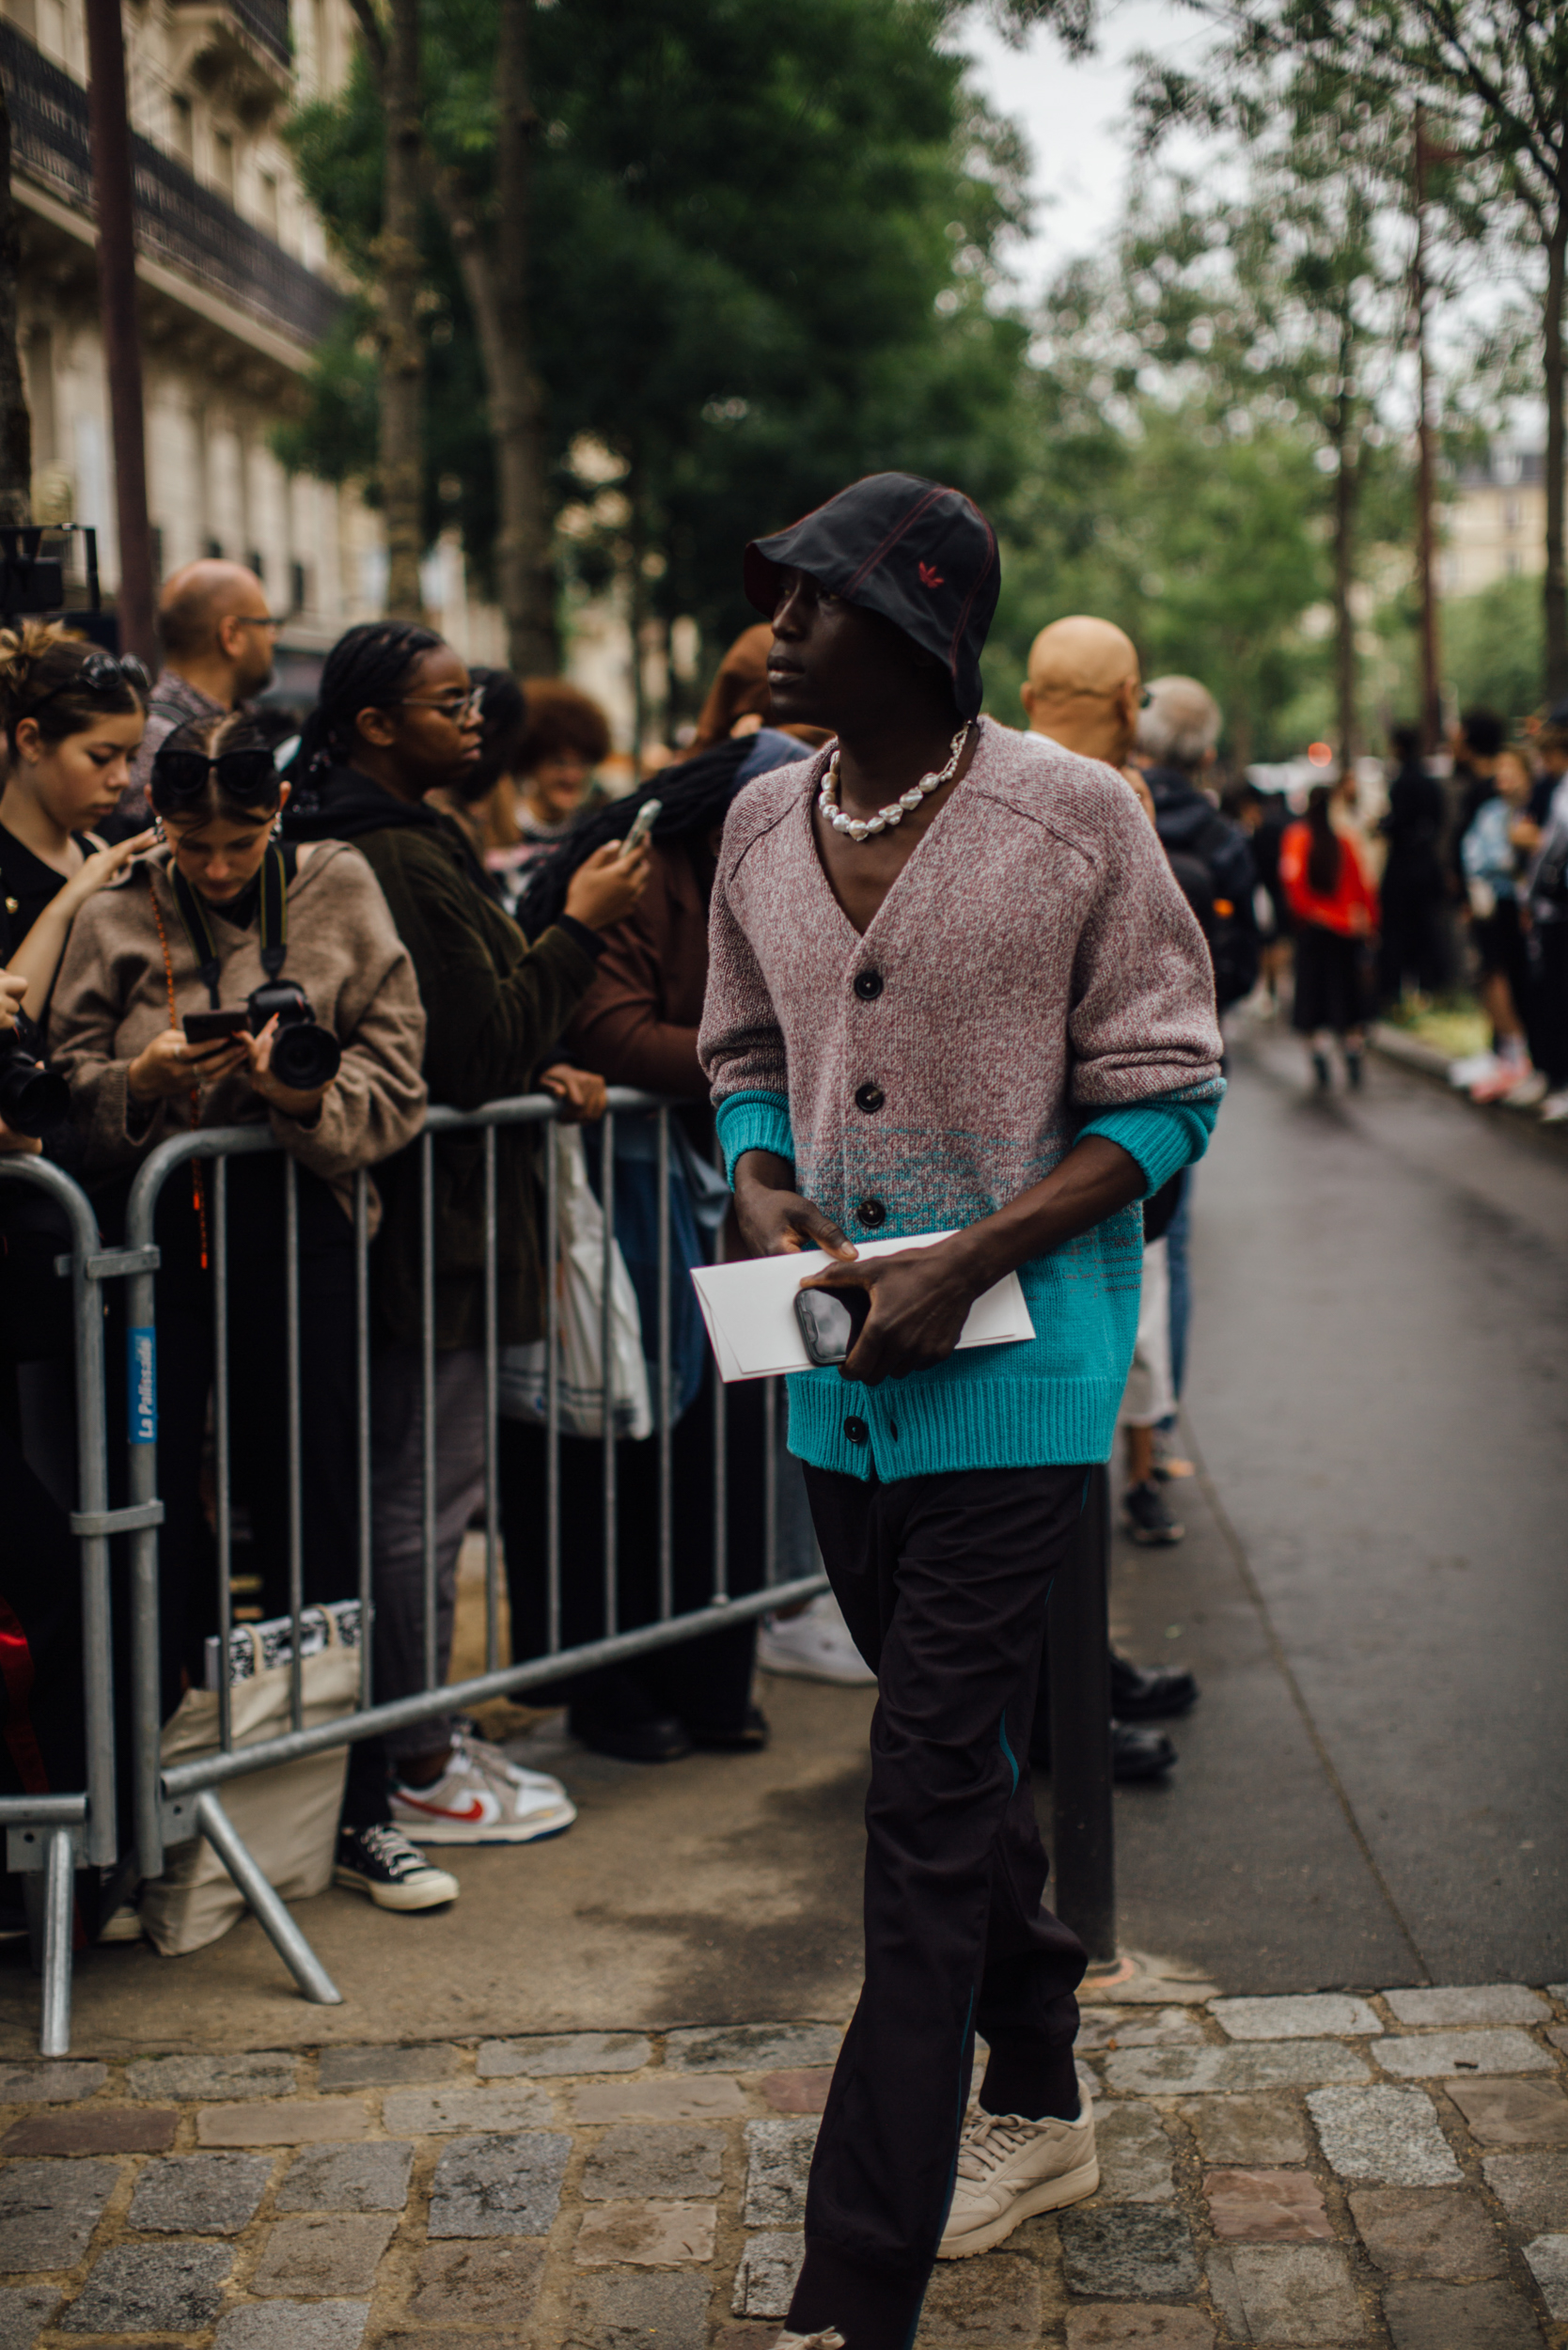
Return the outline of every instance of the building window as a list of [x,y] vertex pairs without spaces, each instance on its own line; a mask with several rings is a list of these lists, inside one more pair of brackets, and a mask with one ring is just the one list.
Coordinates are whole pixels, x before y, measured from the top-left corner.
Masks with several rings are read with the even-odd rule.
[[235,185],[234,144],[231,135],[215,132],[212,146],[212,186],[231,206],[234,202]]
[[202,540],[202,553],[205,557],[212,559],[222,559],[224,553],[222,542],[215,537],[209,535]]
[[310,599],[309,580],[306,567],[303,562],[296,560],[291,562],[290,569],[290,614],[300,613],[309,608]]
[[269,236],[276,240],[279,230],[279,196],[278,181],[275,175],[262,171],[259,176],[259,192],[257,209],[258,223]]
[[70,66],[69,36],[64,0],[39,0],[38,14],[38,37],[40,49],[58,62]]
[[256,574],[259,579],[265,580],[265,558],[259,551],[253,549],[245,556],[246,566]]
[[193,167],[194,156],[193,103],[188,98],[176,94],[170,97],[170,118],[169,139],[170,151],[188,170]]

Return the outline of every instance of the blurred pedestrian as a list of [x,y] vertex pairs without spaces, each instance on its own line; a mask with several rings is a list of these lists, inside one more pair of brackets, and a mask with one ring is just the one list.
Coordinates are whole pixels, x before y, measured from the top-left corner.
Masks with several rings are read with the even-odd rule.
[[524,727],[511,747],[511,763],[492,784],[483,819],[486,867],[500,880],[508,904],[515,905],[529,863],[565,839],[588,799],[593,771],[608,755],[612,744],[608,719],[599,703],[580,689],[560,679],[532,679],[521,686],[525,707]]
[[1441,989],[1446,976],[1447,957],[1442,916],[1445,898],[1442,849],[1446,809],[1442,785],[1428,773],[1417,728],[1397,725],[1390,731],[1390,745],[1397,766],[1388,787],[1388,807],[1379,827],[1388,848],[1381,885],[1382,923],[1381,995],[1384,1003],[1397,1007],[1409,987],[1419,997],[1429,998]]
[[1534,1052],[1548,1087],[1539,1113],[1545,1123],[1568,1121],[1568,779],[1559,784],[1548,808],[1541,840],[1531,862],[1526,885],[1531,963]]
[[1460,844],[1470,914],[1470,934],[1478,961],[1481,996],[1494,1035],[1494,1065],[1471,1082],[1471,1098],[1479,1102],[1505,1100],[1519,1107],[1534,1106],[1547,1091],[1546,1075],[1531,1067],[1529,1042],[1531,979],[1520,891],[1530,855],[1540,845],[1541,830],[1528,816],[1533,777],[1522,750],[1506,745],[1492,763],[1493,792],[1478,808]]
[[1311,788],[1306,820],[1290,825],[1281,843],[1280,876],[1295,926],[1294,1027],[1309,1042],[1312,1070],[1320,1091],[1331,1086],[1330,1047],[1337,1039],[1342,1052],[1348,1081],[1353,1089],[1361,1085],[1369,1003],[1367,958],[1378,917],[1378,898],[1352,839],[1335,828],[1335,813],[1354,807],[1355,777],[1348,773],[1336,784]]
[[[671,1444],[675,1609],[706,1606],[713,1589],[714,1426],[712,1360],[689,1271],[711,1259],[729,1204],[728,1187],[713,1167],[713,1122],[696,1043],[708,974],[708,906],[726,812],[752,778],[806,756],[798,744],[766,728],[726,738],[587,821],[562,848],[532,867],[519,918],[536,935],[556,918],[573,873],[603,845],[625,838],[643,802],[658,798],[646,891],[635,907],[606,932],[596,978],[562,1037],[562,1052],[609,1083],[666,1096],[686,1104],[671,1120],[668,1198]],[[769,1733],[752,1697],[756,1624],[752,1622],[554,1685],[541,1702],[569,1701],[571,1730],[593,1749],[635,1762],[669,1762],[698,1748],[755,1751]],[[515,1658],[543,1653],[548,1637],[547,1592],[539,1563],[545,1555],[549,1441],[545,1430],[510,1418],[500,1424],[499,1466]],[[604,1624],[603,1441],[568,1435],[560,1440],[561,1643],[568,1647],[603,1637]],[[616,1235],[637,1294],[652,1397],[659,1397],[660,1224],[656,1136],[651,1121],[622,1116],[615,1123]],[[659,1451],[658,1434],[619,1445],[618,1624],[629,1630],[659,1615]],[[729,1588],[736,1595],[760,1589],[763,1580],[764,1390],[752,1384],[730,1390],[725,1407]],[[598,1169],[597,1136],[588,1136],[591,1172]]]
[[[464,1109],[540,1085],[568,1086],[556,1061],[558,1037],[594,980],[604,928],[632,908],[645,881],[646,861],[619,862],[611,847],[575,874],[559,920],[531,947],[487,890],[460,833],[427,799],[479,759],[479,702],[463,658],[431,630],[390,619],[351,628],[329,654],[294,767],[300,789],[286,826],[296,839],[351,839],[371,866],[412,960],[427,1018],[424,1069],[434,1099]],[[423,1153],[417,1148],[388,1160],[378,1179],[385,1208],[372,1260],[374,1668],[377,1695],[385,1700],[425,1689]],[[438,1139],[431,1152],[436,1438],[435,1670],[446,1677],[454,1618],[458,1549],[484,1494],[486,1194],[477,1136]],[[392,1734],[394,1821],[422,1843],[525,1842],[570,1825],[574,1811],[557,1781],[513,1765],[439,1715]],[[514,1127],[495,1138],[496,1327],[502,1344],[537,1340],[543,1323],[537,1223],[537,1136]],[[352,1881],[377,1899],[374,1853],[351,1852],[340,1862]]]
[[1146,756],[1145,778],[1153,801],[1155,827],[1168,852],[1194,855],[1206,867],[1214,885],[1214,927],[1210,943],[1218,1008],[1222,1012],[1252,992],[1260,972],[1260,940],[1253,897],[1257,878],[1247,839],[1239,825],[1220,813],[1205,782],[1214,770],[1223,717],[1217,703],[1200,681],[1177,674],[1152,680],[1137,728],[1137,746]]
[[1505,722],[1494,711],[1476,707],[1465,713],[1451,732],[1452,769],[1446,787],[1447,824],[1444,848],[1447,890],[1462,909],[1468,903],[1461,844],[1482,805],[1493,795],[1496,762],[1508,737]]
[[[1263,791],[1249,781],[1243,781],[1236,795],[1235,819],[1246,835],[1251,854],[1257,888],[1262,891],[1266,905],[1260,912],[1260,992],[1267,1003],[1253,1002],[1271,1018],[1278,1014],[1281,983],[1290,966],[1292,922],[1278,875],[1279,846],[1291,816],[1283,792]],[[1176,1381],[1180,1390],[1180,1368]]]
[[272,682],[279,621],[272,616],[264,585],[255,572],[238,562],[214,557],[196,560],[172,573],[160,592],[156,623],[165,659],[149,702],[147,727],[118,807],[105,831],[115,840],[142,830],[152,820],[148,790],[152,760],[167,733],[195,718],[214,718],[245,708]]

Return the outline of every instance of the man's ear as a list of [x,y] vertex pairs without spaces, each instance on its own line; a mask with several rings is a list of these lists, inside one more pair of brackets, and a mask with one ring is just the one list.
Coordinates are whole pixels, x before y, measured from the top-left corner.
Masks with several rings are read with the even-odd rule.
[[1136,673],[1124,681],[1120,690],[1119,701],[1121,713],[1126,723],[1136,728],[1137,720],[1142,707],[1143,690],[1141,680]]
[[396,728],[395,721],[390,712],[375,707],[369,707],[356,713],[353,728],[366,742],[378,748],[389,746],[395,739]]
[[1020,688],[1020,699],[1027,716],[1032,723],[1035,713],[1036,691],[1027,679]]

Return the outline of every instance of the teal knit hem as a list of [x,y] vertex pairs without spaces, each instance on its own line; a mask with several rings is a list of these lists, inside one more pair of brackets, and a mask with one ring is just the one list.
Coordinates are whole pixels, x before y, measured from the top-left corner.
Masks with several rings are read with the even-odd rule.
[[[789,1377],[789,1450],[815,1467],[883,1482],[957,1470],[1093,1464],[1109,1460],[1125,1379],[1114,1377],[1067,1381],[1028,1380],[1008,1375],[1003,1366],[1012,1348],[999,1347],[996,1375],[967,1378],[961,1385],[926,1375],[869,1389],[824,1369]],[[849,1419],[867,1432],[858,1443],[844,1434]]]
[[1181,1169],[1203,1156],[1217,1119],[1220,1102],[1217,1096],[1210,1100],[1183,1102],[1169,1099],[1107,1111],[1095,1118],[1079,1135],[1101,1135],[1127,1152],[1143,1169],[1147,1180],[1146,1197],[1154,1194]]
[[727,1173],[732,1185],[736,1162],[745,1152],[756,1149],[768,1151],[793,1165],[794,1148],[787,1096],[768,1090],[756,1089],[730,1094],[718,1106],[715,1119],[716,1133],[725,1154]]

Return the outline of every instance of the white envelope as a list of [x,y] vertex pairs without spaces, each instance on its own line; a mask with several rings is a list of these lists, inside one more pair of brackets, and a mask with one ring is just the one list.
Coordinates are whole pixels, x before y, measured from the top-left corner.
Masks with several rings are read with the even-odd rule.
[[[794,1299],[802,1280],[833,1262],[823,1251],[813,1251],[693,1268],[692,1277],[724,1384],[812,1369],[795,1313]],[[1035,1332],[1016,1273],[1010,1274],[974,1301],[957,1343],[963,1349],[1033,1339]],[[946,1231],[855,1244],[859,1260],[934,1245],[950,1236]]]

